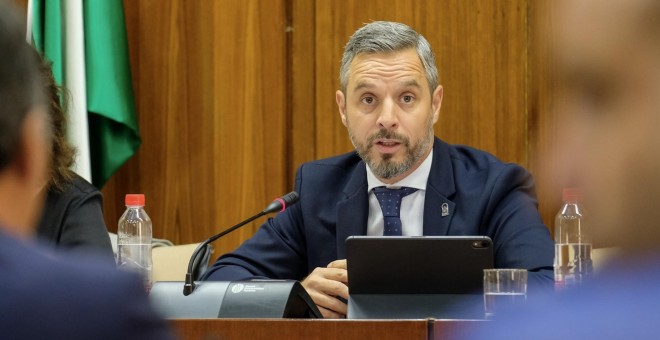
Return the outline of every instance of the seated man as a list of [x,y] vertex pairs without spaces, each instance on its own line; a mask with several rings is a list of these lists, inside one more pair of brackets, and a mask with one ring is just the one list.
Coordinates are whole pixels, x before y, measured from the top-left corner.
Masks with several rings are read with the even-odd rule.
[[345,245],[345,239],[352,235],[486,235],[494,240],[495,267],[529,269],[531,283],[552,283],[553,242],[537,211],[532,177],[520,166],[502,163],[490,154],[464,146],[450,145],[434,137],[434,125],[438,120],[443,94],[433,53],[427,40],[408,26],[391,22],[373,22],[356,31],[345,47],[340,73],[341,89],[335,93],[341,119],[356,150],[347,154],[303,164],[297,172],[295,190],[300,193],[300,203],[265,223],[255,235],[235,251],[220,258],[205,276],[210,280],[237,280],[255,278],[299,279],[326,317],[345,317],[347,305],[341,300],[348,298]]
[[173,337],[169,332],[164,321],[157,316],[151,308],[142,282],[131,274],[118,272],[111,263],[58,258],[35,246],[32,238],[43,201],[39,194],[47,174],[52,131],[46,110],[42,84],[37,69],[37,61],[22,32],[24,26],[5,2],[0,0],[0,274],[0,336],[4,339],[168,339]]

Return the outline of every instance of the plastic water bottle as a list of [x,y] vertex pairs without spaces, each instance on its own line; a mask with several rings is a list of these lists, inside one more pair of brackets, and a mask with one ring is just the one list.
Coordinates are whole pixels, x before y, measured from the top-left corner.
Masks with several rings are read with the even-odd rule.
[[125,203],[127,208],[119,220],[118,225],[118,251],[117,264],[119,268],[136,272],[144,278],[146,291],[149,292],[152,285],[152,264],[151,247],[152,239],[152,224],[151,220],[144,209],[145,203],[145,196],[142,194],[127,194],[125,198]]
[[586,215],[584,210],[580,202],[581,196],[579,189],[573,188],[567,188],[563,190],[563,198],[564,204],[556,216],[555,225],[555,252],[554,267],[555,285],[556,289],[560,290],[567,287],[580,284],[592,274],[593,268],[591,256],[592,243],[591,243]]

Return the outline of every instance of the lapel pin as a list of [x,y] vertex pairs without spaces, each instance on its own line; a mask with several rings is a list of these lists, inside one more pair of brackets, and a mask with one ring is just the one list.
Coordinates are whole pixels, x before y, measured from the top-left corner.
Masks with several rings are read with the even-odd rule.
[[443,203],[441,207],[442,211],[442,217],[445,217],[449,215],[449,208],[448,203]]

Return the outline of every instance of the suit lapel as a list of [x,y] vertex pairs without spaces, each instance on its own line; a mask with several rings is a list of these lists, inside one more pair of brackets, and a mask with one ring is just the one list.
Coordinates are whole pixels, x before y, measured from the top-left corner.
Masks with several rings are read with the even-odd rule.
[[337,205],[337,216],[336,233],[337,253],[338,259],[342,259],[346,258],[346,248],[345,241],[347,237],[355,235],[366,235],[368,214],[369,209],[368,204],[368,196],[365,164],[361,161],[353,171],[349,182],[344,189],[345,200],[340,201]]
[[450,223],[454,214],[456,204],[449,199],[455,192],[455,185],[449,149],[447,144],[436,138],[434,144],[432,165],[427,185],[424,208],[424,218],[423,235],[430,236],[437,236],[448,235]]

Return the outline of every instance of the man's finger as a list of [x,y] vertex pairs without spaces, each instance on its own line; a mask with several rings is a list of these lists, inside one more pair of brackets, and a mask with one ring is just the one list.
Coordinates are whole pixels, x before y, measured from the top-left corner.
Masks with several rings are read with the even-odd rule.
[[346,284],[348,283],[348,277],[347,270],[343,269],[331,268],[327,268],[325,272],[324,271],[324,276],[326,279],[340,282]]
[[346,316],[335,312],[333,311],[319,306],[319,310],[325,319],[342,319],[346,318]]
[[331,296],[329,296],[321,292],[316,291],[312,291],[309,295],[318,307],[322,307],[326,309],[330,310],[336,313],[345,315],[347,312],[347,305],[341,301]]
[[340,282],[345,284],[348,282],[347,271],[343,269],[329,268],[323,268],[319,267],[314,270],[311,274],[302,281],[303,286],[307,289],[310,288],[316,288],[323,283],[324,280],[328,280]]
[[344,298],[346,301],[348,298],[348,289],[347,285],[341,282],[332,280],[327,280],[329,281],[324,282],[323,286],[321,289],[321,291],[330,296],[336,296]]
[[341,260],[336,260],[330,263],[329,263],[327,267],[330,268],[347,269],[347,263],[346,259],[339,259]]

